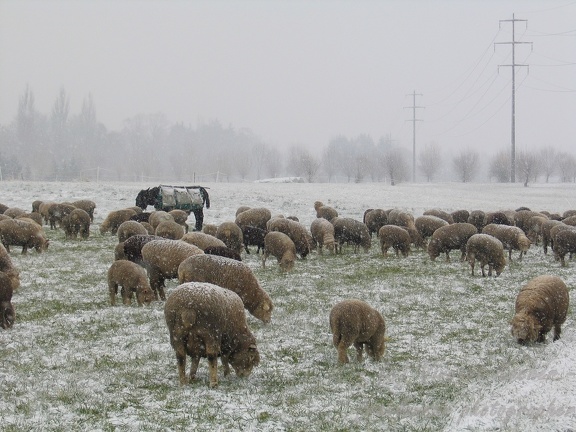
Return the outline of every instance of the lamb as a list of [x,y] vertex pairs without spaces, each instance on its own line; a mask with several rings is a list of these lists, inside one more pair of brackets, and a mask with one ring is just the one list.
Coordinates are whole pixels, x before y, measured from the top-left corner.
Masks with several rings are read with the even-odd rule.
[[333,208],[329,206],[325,206],[321,201],[316,201],[314,204],[314,208],[316,211],[316,217],[319,218],[323,218],[331,222],[334,218],[338,217],[338,212]]
[[454,223],[458,223],[467,222],[470,215],[470,211],[463,209],[459,209],[461,210],[456,210],[451,213],[452,218]]
[[471,224],[475,226],[477,230],[477,233],[481,233],[484,226],[485,217],[486,215],[484,211],[480,210],[473,210],[470,214],[467,223]]
[[94,201],[86,199],[81,199],[83,200],[79,200],[72,202],[72,205],[77,208],[84,210],[89,216],[92,223],[94,219],[94,212],[96,207],[96,203]]
[[[213,387],[218,386],[217,357],[221,357],[225,376],[230,373],[229,363],[233,367],[237,375],[241,377],[249,376],[254,366],[258,365],[260,360],[255,338],[248,327],[242,301],[236,293],[221,287],[209,283],[189,282],[178,286],[169,297],[164,306],[165,319],[169,332],[171,345],[176,353],[180,385],[183,385],[195,379],[200,359],[204,357],[208,359],[209,367],[209,386]],[[191,357],[190,377],[186,378],[186,355]]]
[[240,254],[243,248],[243,236],[241,228],[234,222],[228,221],[230,222],[224,222],[219,225],[217,230],[216,237],[225,243],[226,246]]
[[466,244],[469,238],[474,234],[478,233],[476,226],[469,223],[454,223],[439,228],[434,232],[428,245],[428,254],[433,262],[443,251],[446,255],[446,261],[450,262],[449,252],[454,249],[459,249],[461,252],[461,256],[460,261],[464,261],[466,253]]
[[556,231],[553,235],[553,250],[556,258],[560,260],[561,266],[565,267],[567,265],[565,260],[565,256],[568,252],[572,257],[572,254],[576,253],[576,227],[567,226],[567,229],[557,229],[560,227],[553,227],[552,232]]
[[296,248],[293,242],[287,234],[277,231],[267,233],[265,240],[265,245],[262,260],[262,267],[265,268],[265,263],[268,256],[271,255],[276,257],[281,270],[285,272],[291,271],[294,266],[296,258]]
[[473,277],[474,275],[475,260],[479,260],[481,266],[482,276],[486,276],[484,268],[488,264],[488,276],[492,276],[492,270],[494,269],[496,276],[500,275],[506,265],[506,261],[504,255],[504,248],[502,242],[496,238],[488,234],[473,234],[468,240],[466,246],[466,253],[467,259],[471,267],[471,273]]
[[244,231],[244,227],[256,227],[266,231],[266,226],[267,222],[271,219],[271,213],[269,209],[262,207],[257,208],[251,208],[241,212],[236,216],[235,223]]
[[372,210],[365,212],[363,220],[367,227],[371,236],[374,232],[377,234],[380,228],[388,223],[388,212],[383,209],[372,209]]
[[550,219],[542,223],[541,228],[542,243],[544,252],[544,254],[548,254],[548,245],[552,246],[551,230],[554,226],[563,224],[561,221],[555,220]]
[[143,260],[148,270],[150,285],[154,293],[155,299],[165,300],[165,279],[170,279],[178,277],[178,265],[185,259],[190,256],[204,253],[202,250],[195,246],[179,240],[174,240],[165,239],[151,241],[145,244],[141,250]]
[[[135,263],[142,266],[145,266],[143,260],[141,251],[144,245],[151,241],[156,240],[162,240],[164,238],[153,235],[135,235],[128,238],[124,243],[118,243],[123,245],[123,255],[126,259]],[[118,253],[117,256],[121,256]]]
[[196,246],[203,250],[208,247],[215,246],[226,247],[223,241],[211,235],[206,234],[202,232],[190,232],[185,234],[180,240],[187,242]]
[[394,225],[383,225],[378,232],[378,234],[382,255],[386,258],[389,247],[392,247],[395,251],[397,257],[401,252],[403,257],[407,257],[409,254],[411,241],[410,236],[406,228]]
[[65,233],[65,237],[68,239],[76,239],[79,234],[82,239],[88,239],[90,234],[90,225],[91,221],[90,216],[84,209],[76,208],[67,215],[62,218],[62,226]]
[[243,242],[246,253],[249,254],[250,252],[247,246],[257,246],[257,254],[261,252],[259,251],[264,248],[264,240],[267,230],[256,227],[249,226],[245,226],[242,230],[243,234]]
[[371,237],[367,227],[364,223],[351,218],[343,217],[338,217],[331,220],[334,226],[334,235],[336,243],[336,252],[341,253],[343,244],[350,241],[354,246],[354,252],[357,252],[359,247],[362,247],[366,254],[371,246]]
[[520,251],[519,259],[522,259],[530,247],[531,243],[528,238],[520,228],[512,226],[497,224],[489,224],[482,229],[482,233],[490,235],[500,240],[503,244],[504,248],[508,250],[509,259],[512,260],[512,250],[516,250]]
[[35,223],[31,223],[26,221],[15,219],[9,219],[7,220],[0,221],[0,241],[9,253],[10,251],[10,245],[22,246],[22,254],[26,254],[28,249],[29,248],[33,248],[39,253],[44,251],[48,248],[49,242],[42,228]]
[[151,213],[148,221],[155,231],[160,222],[167,220],[174,221],[174,217],[170,214],[167,212],[161,210],[157,210],[152,212]]
[[138,306],[147,305],[151,303],[154,298],[154,294],[149,283],[146,272],[142,267],[128,260],[118,260],[113,262],[108,271],[107,275],[109,292],[111,305],[115,306],[115,301],[119,286],[121,286],[121,293],[124,305],[131,305],[132,294],[135,293]]
[[165,238],[175,240],[181,239],[185,235],[185,230],[183,226],[174,221],[165,220],[159,223],[155,230],[155,235]]
[[542,275],[534,278],[521,288],[515,303],[515,314],[510,323],[512,336],[521,344],[537,342],[545,342],[546,334],[554,327],[554,341],[559,340],[561,333],[561,326],[565,321],[569,305],[569,293],[566,285],[563,280],[556,276],[550,275]]
[[357,299],[348,299],[340,302],[332,307],[329,318],[330,326],[333,337],[333,345],[337,348],[338,356],[338,362],[341,364],[349,363],[349,359],[347,353],[347,348],[353,344],[357,352],[357,360],[362,361],[363,347],[366,347],[367,354],[375,361],[379,361],[383,355],[385,350],[385,343],[387,340],[385,336],[385,323],[384,319],[380,313],[365,302]]
[[9,279],[11,283],[12,289],[14,291],[18,289],[20,285],[20,279],[19,272],[13,263],[7,251],[4,246],[0,243],[0,272],[6,275]]
[[308,238],[308,233],[304,225],[298,222],[284,218],[277,218],[269,222],[268,227],[268,232],[276,231],[283,232],[291,238],[295,245],[297,253],[301,258],[305,258],[310,253],[310,244]]
[[415,227],[419,234],[422,241],[422,245],[426,244],[427,239],[432,236],[435,230],[443,226],[448,225],[448,222],[436,216],[430,215],[423,215],[416,218],[414,222]]
[[310,229],[313,240],[317,246],[318,253],[322,254],[324,245],[328,249],[330,253],[334,253],[335,247],[334,226],[327,220],[323,218],[316,218],[311,224]]
[[174,223],[175,222],[183,227],[186,234],[189,230],[189,225],[187,224],[187,220],[190,214],[183,210],[179,209],[175,209],[168,212],[174,219]]
[[266,323],[270,323],[273,307],[273,303],[268,294],[261,286],[249,266],[229,258],[212,255],[196,255],[185,259],[178,267],[178,279],[180,284],[187,282],[208,282],[230,290],[238,294],[248,312],[256,318]]
[[235,251],[225,246],[209,246],[202,250],[205,254],[224,257],[238,261],[242,261],[241,255]]
[[131,220],[129,219],[137,213],[131,208],[129,209],[123,209],[111,211],[100,225],[100,233],[104,234],[110,231],[112,235],[116,235],[118,229],[121,224],[126,221]]
[[13,282],[7,274],[0,272],[0,310],[1,320],[0,325],[3,329],[7,329],[12,327],[14,323],[16,314],[14,307],[11,301],[13,293]]
[[148,234],[146,228],[139,222],[132,220],[128,220],[123,222],[122,222],[118,228],[117,233],[119,243],[123,243],[129,238],[136,235],[144,235]]

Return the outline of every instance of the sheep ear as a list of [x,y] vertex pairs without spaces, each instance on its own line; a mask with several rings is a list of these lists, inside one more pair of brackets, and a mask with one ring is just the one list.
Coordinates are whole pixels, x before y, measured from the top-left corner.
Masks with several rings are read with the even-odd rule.
[[255,351],[257,350],[257,346],[254,344],[253,344],[249,346],[249,350]]
[[270,309],[270,307],[268,303],[265,303],[263,306],[263,310],[265,311],[269,311]]

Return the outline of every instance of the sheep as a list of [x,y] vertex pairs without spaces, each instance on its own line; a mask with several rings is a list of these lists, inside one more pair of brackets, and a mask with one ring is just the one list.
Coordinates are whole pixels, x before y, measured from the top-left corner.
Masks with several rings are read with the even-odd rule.
[[430,209],[423,212],[423,215],[426,215],[435,216],[445,221],[450,224],[454,223],[454,220],[451,214],[445,211],[438,209]]
[[94,212],[96,207],[96,203],[94,201],[86,199],[83,199],[72,202],[72,205],[77,208],[84,210],[89,215],[91,223],[94,219]]
[[38,211],[44,219],[44,223],[47,224],[49,223],[49,211],[52,206],[57,204],[54,202],[46,201],[39,203]]
[[464,209],[459,209],[461,210],[456,210],[452,212],[451,213],[452,218],[454,223],[457,223],[468,222],[469,216],[470,216],[470,212],[469,211]]
[[477,227],[469,223],[454,223],[439,228],[434,232],[428,245],[428,253],[431,260],[434,261],[443,251],[446,255],[446,261],[450,262],[449,252],[454,249],[459,249],[461,252],[461,256],[460,261],[464,261],[466,253],[466,244],[468,240],[472,235],[477,233]]
[[518,227],[523,230],[525,234],[528,234],[529,227],[528,224],[529,219],[533,216],[541,216],[545,217],[545,215],[534,211],[528,210],[520,210],[515,212],[514,219],[514,225]]
[[572,226],[576,226],[576,215],[572,216],[570,216],[566,218],[563,218],[562,221],[564,224]]
[[16,315],[14,307],[11,301],[13,293],[13,283],[11,279],[7,274],[0,272],[0,308],[1,320],[0,325],[3,329],[7,329],[12,327],[14,323]]
[[278,231],[270,232],[265,236],[265,243],[264,252],[262,258],[262,267],[265,268],[265,262],[269,255],[275,256],[281,270],[285,272],[291,271],[294,266],[296,258],[296,248],[294,243],[288,235]]
[[154,292],[155,299],[165,300],[165,279],[170,279],[178,277],[178,266],[184,259],[190,256],[204,253],[202,250],[195,246],[180,240],[174,240],[165,239],[150,241],[143,246],[141,250],[143,260],[147,268],[151,287]]
[[214,224],[204,224],[201,232],[216,237],[217,229],[218,231],[218,226]]
[[500,275],[506,265],[506,261],[504,255],[504,248],[502,242],[496,238],[488,234],[473,234],[468,240],[466,246],[466,256],[471,268],[471,273],[473,277],[474,275],[475,260],[479,260],[481,266],[482,276],[486,276],[484,268],[488,264],[488,276],[492,276],[492,270],[494,269],[496,276]]
[[[123,255],[126,259],[135,263],[139,265],[144,266],[144,264],[141,251],[144,245],[149,242],[155,240],[163,240],[163,238],[158,236],[145,234],[143,235],[135,235],[128,238],[124,243],[118,243],[123,245]],[[119,252],[116,256],[120,256]]]
[[319,218],[323,218],[331,222],[334,218],[338,217],[338,212],[333,208],[329,206],[325,206],[321,201],[316,201],[314,204],[314,208],[316,212],[316,217]]
[[572,216],[576,216],[576,209],[569,209],[571,210],[566,210],[562,215],[562,219],[565,219]]
[[536,215],[528,219],[527,224],[528,231],[527,236],[530,240],[534,244],[538,245],[540,240],[542,236],[542,227],[543,223],[551,219],[544,216]]
[[413,244],[418,247],[423,245],[423,240],[417,230],[415,226],[415,219],[413,215],[407,212],[397,209],[391,209],[388,214],[388,224],[392,225],[396,225],[407,229]]
[[123,209],[111,211],[100,225],[100,233],[104,234],[110,231],[112,235],[116,235],[118,229],[121,224],[126,221],[131,220],[129,219],[137,213],[131,208],[129,209]]
[[237,216],[241,213],[245,211],[250,209],[251,207],[244,205],[243,205],[239,207],[238,208],[236,211],[235,216]]
[[517,296],[515,303],[515,314],[510,322],[512,336],[521,344],[537,342],[545,342],[546,334],[554,327],[553,341],[559,340],[561,333],[561,326],[565,321],[569,305],[569,293],[566,285],[563,280],[556,276],[550,275],[541,275],[530,280],[523,286]]
[[484,211],[480,210],[474,210],[470,212],[470,214],[467,223],[471,224],[475,226],[477,230],[477,233],[481,233],[484,226],[485,217],[486,215]]
[[551,235],[551,230],[554,226],[558,225],[562,225],[562,221],[554,220],[550,219],[542,223],[541,228],[542,243],[544,252],[544,254],[548,254],[548,245],[553,245]]
[[395,251],[397,257],[401,252],[403,257],[407,257],[409,254],[411,241],[410,236],[406,228],[394,225],[384,225],[379,229],[378,234],[382,255],[386,258],[389,247],[392,247]]
[[189,230],[189,225],[187,224],[187,220],[190,214],[183,210],[179,209],[175,209],[168,212],[174,219],[174,223],[175,222],[183,227],[186,234]]
[[147,222],[140,222],[141,225],[145,228],[148,235],[155,235],[155,231],[151,225]]
[[20,285],[20,279],[19,272],[13,263],[5,247],[0,243],[0,272],[6,275],[10,280],[13,291],[17,290]]
[[225,246],[209,246],[202,250],[205,254],[224,257],[232,259],[238,261],[242,261],[241,255],[235,251]]
[[377,234],[380,228],[388,223],[388,212],[383,209],[373,209],[364,213],[363,221],[367,226],[371,237],[373,233]]
[[426,245],[425,244],[428,238],[432,236],[435,230],[441,227],[449,224],[447,221],[436,216],[432,215],[423,215],[415,218],[414,225],[419,234],[422,241],[422,245]]
[[118,260],[113,262],[108,271],[107,276],[111,306],[115,306],[115,301],[119,286],[121,286],[121,293],[124,305],[131,305],[132,294],[135,293],[138,306],[147,305],[151,303],[154,298],[154,294],[149,283],[146,272],[142,267],[128,260]]
[[63,217],[61,223],[67,239],[76,239],[79,234],[82,239],[89,239],[90,231],[90,223],[91,221],[90,216],[84,209],[76,208],[67,215]]
[[202,232],[198,232],[194,231],[185,234],[180,240],[187,242],[196,246],[203,250],[211,246],[215,246],[226,247],[225,243],[221,240],[211,235],[206,234]]
[[2,214],[10,207],[4,204],[0,203],[0,214]]
[[20,208],[16,207],[10,207],[3,212],[4,215],[14,219],[18,217],[26,214],[26,211]]
[[122,222],[118,228],[117,233],[119,243],[123,243],[129,238],[135,235],[144,235],[148,234],[146,228],[139,222],[132,220],[128,220],[123,222]]
[[272,300],[266,291],[262,288],[254,274],[248,265],[226,257],[204,254],[206,255],[195,255],[185,259],[178,267],[178,279],[180,284],[187,282],[208,282],[230,290],[238,294],[248,312],[256,318],[266,323],[270,323],[273,306]]
[[12,218],[6,215],[2,214],[0,214],[0,221],[5,220],[12,219]]
[[234,222],[228,221],[229,222],[224,222],[219,225],[217,230],[216,237],[225,243],[226,246],[240,254],[243,248],[243,236],[241,228]]
[[289,219],[283,218],[277,218],[272,220],[268,226],[268,231],[271,232],[276,231],[283,232],[291,238],[295,245],[297,254],[302,258],[304,258],[310,253],[310,244],[308,240],[308,234],[304,225]]
[[330,327],[333,338],[333,344],[336,348],[338,353],[338,363],[344,364],[349,362],[347,351],[348,347],[353,344],[357,352],[357,361],[362,361],[363,348],[366,347],[367,354],[375,361],[379,361],[384,354],[386,341],[385,332],[386,328],[384,319],[380,313],[365,302],[357,299],[346,299],[334,305],[330,312],[329,319]]
[[267,230],[256,227],[248,226],[242,227],[244,249],[248,255],[250,252],[247,246],[257,246],[257,254],[261,252],[259,251],[264,248],[264,240]]
[[121,243],[117,243],[114,249],[114,259],[115,261],[120,260],[128,260],[125,253],[124,248],[124,242],[119,242]]
[[33,248],[39,253],[44,251],[49,247],[49,242],[42,228],[35,223],[31,223],[26,221],[15,219],[9,219],[7,220],[0,221],[0,240],[1,242],[8,252],[10,252],[10,245],[22,246],[22,254],[27,254],[28,248]]
[[323,218],[317,218],[311,222],[310,230],[313,240],[317,246],[318,253],[322,255],[324,246],[328,249],[330,253],[334,253],[335,247],[334,226],[327,220]]
[[271,218],[271,213],[269,209],[262,207],[257,208],[251,208],[244,211],[238,214],[235,219],[235,223],[244,231],[244,227],[256,227],[266,231],[267,223]]
[[[237,294],[227,289],[208,283],[190,282],[179,285],[170,295],[164,306],[164,314],[170,337],[170,343],[176,355],[180,385],[184,385],[195,379],[200,359],[204,357],[208,359],[209,367],[209,384],[211,388],[218,385],[217,358],[221,357],[225,376],[229,374],[231,364],[238,376],[243,377],[249,376],[253,368],[258,365],[260,360],[255,338],[248,327],[242,301]],[[191,356],[190,376],[186,377],[186,356]]]
[[22,215],[17,217],[19,219],[24,218],[31,219],[40,226],[44,225],[43,224],[43,220],[42,217],[39,213],[35,212],[30,212],[32,213],[26,213]]
[[334,235],[336,243],[336,253],[342,253],[342,245],[347,242],[354,244],[354,252],[357,252],[359,247],[362,247],[366,254],[371,246],[371,237],[367,227],[364,223],[351,218],[343,217],[338,217],[331,220],[334,226]]
[[149,222],[155,231],[157,227],[160,222],[167,220],[174,221],[174,217],[172,215],[165,211],[160,210],[156,210],[156,211],[151,212],[148,222]]
[[520,251],[519,259],[521,260],[530,247],[531,243],[528,238],[520,228],[512,226],[497,224],[488,224],[482,229],[482,233],[490,235],[500,240],[505,248],[508,252],[509,260],[512,260],[512,250],[516,250]]
[[130,220],[136,221],[142,223],[142,222],[146,222],[149,223],[149,219],[151,214],[150,212],[140,212],[142,213],[138,213],[130,217]]
[[160,222],[157,226],[155,230],[155,235],[165,238],[175,240],[181,239],[185,235],[185,230],[183,226],[179,224],[174,221],[165,220],[165,221]]
[[556,258],[561,261],[561,266],[565,267],[567,265],[565,260],[565,256],[568,252],[571,258],[573,253],[576,253],[576,227],[567,226],[567,229],[557,229],[560,227],[553,227],[552,232],[556,231],[553,235],[553,250]]
[[513,225],[513,221],[502,211],[497,211],[495,212],[491,212],[485,213],[484,221],[483,225],[485,226],[491,224],[509,225]]
[[62,225],[62,221],[64,217],[70,214],[76,207],[70,204],[66,203],[57,203],[49,207],[48,211],[50,228],[55,229]]

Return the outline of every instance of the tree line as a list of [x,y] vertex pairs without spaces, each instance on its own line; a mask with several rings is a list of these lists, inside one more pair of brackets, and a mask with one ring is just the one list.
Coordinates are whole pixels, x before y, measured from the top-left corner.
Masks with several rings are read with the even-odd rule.
[[[300,145],[281,148],[270,145],[249,129],[235,129],[213,120],[193,126],[169,122],[164,113],[140,114],[125,120],[120,131],[110,131],[97,119],[95,103],[91,95],[84,99],[79,113],[71,114],[69,106],[69,97],[64,89],[60,90],[50,113],[41,113],[36,109],[33,91],[28,86],[19,99],[15,120],[6,125],[0,125],[0,179],[53,180],[91,180],[185,182],[196,181],[252,181],[266,178],[299,177],[308,182],[387,182],[393,185],[413,179],[412,152],[394,144],[388,136],[375,140],[365,133],[352,138],[336,134],[317,154]],[[505,149],[490,158],[484,167],[478,152],[468,148],[448,156],[438,143],[431,142],[417,151],[417,181],[453,180],[469,182],[479,179],[510,182],[510,152]],[[534,152],[519,152],[516,161],[516,178],[527,184],[541,179],[547,182],[552,178],[573,183],[576,179],[576,158],[571,154],[557,151],[551,145]]]

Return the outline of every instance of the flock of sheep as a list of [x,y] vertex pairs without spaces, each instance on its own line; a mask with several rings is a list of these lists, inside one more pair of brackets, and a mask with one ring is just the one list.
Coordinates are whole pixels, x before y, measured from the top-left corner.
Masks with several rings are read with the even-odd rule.
[[[226,376],[230,371],[230,364],[238,376],[248,376],[260,360],[255,338],[248,326],[244,310],[265,323],[270,322],[274,306],[272,300],[248,266],[242,262],[241,253],[250,253],[249,246],[257,246],[257,253],[262,252],[262,267],[269,256],[275,257],[281,272],[293,271],[299,257],[303,259],[314,249],[319,253],[342,253],[343,244],[368,251],[376,234],[383,257],[391,247],[398,256],[408,256],[412,248],[425,248],[433,261],[443,253],[450,260],[450,250],[460,250],[460,260],[467,260],[473,276],[477,262],[483,276],[500,275],[515,249],[520,260],[531,245],[542,243],[545,255],[550,245],[560,265],[567,266],[565,256],[576,252],[576,211],[568,211],[561,215],[525,209],[489,213],[461,210],[450,213],[433,209],[418,217],[398,209],[366,209],[362,221],[339,216],[337,210],[318,201],[313,204],[317,216],[308,229],[295,217],[273,216],[269,209],[241,207],[236,211],[235,220],[216,225],[206,224],[201,231],[188,232],[188,213],[181,210],[144,212],[137,206],[110,212],[100,226],[100,232],[118,236],[115,258],[107,273],[110,302],[114,306],[119,288],[124,305],[130,305],[134,295],[139,306],[158,300],[165,301],[164,312],[172,346],[176,354],[180,383],[184,384],[194,379],[201,358],[208,358],[210,386],[218,385],[217,361],[219,356]],[[89,238],[95,203],[87,199],[71,203],[33,202],[31,212],[0,205],[0,297],[1,327],[5,329],[13,326],[16,315],[11,301],[13,293],[20,285],[19,272],[10,260],[10,246],[21,246],[24,255],[30,247],[41,253],[50,246],[42,225],[62,227],[67,238]],[[512,336],[520,343],[544,342],[547,332],[554,330],[554,340],[559,339],[569,306],[568,288],[559,277],[543,274],[529,281],[519,292],[511,325]],[[339,363],[348,363],[347,349],[353,345],[360,361],[364,348],[372,359],[379,360],[384,353],[386,340],[384,317],[375,309],[360,299],[349,299],[337,303],[330,312],[329,320]],[[179,285],[167,298],[165,293],[165,279],[178,279]],[[191,358],[190,374],[185,373],[187,356]]]

